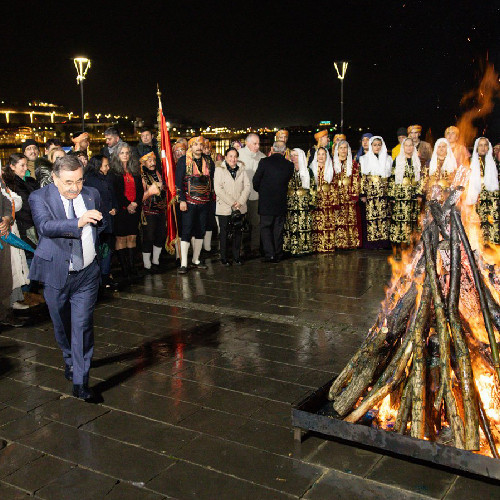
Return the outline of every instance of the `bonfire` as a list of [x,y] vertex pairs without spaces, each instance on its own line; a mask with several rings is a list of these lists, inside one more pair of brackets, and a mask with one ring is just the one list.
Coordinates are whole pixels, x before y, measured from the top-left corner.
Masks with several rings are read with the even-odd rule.
[[[404,252],[401,262],[393,261],[393,274],[377,319],[361,346],[332,384],[328,395],[336,415],[348,422],[358,422],[422,439],[434,441],[498,458],[500,451],[500,362],[497,343],[500,338],[500,252],[498,248],[483,243],[475,209],[464,204],[468,175],[468,165],[462,165],[458,170],[451,187],[445,191],[440,185],[434,187],[412,246]],[[498,75],[489,68],[478,90],[475,109],[466,113],[459,124],[464,142],[475,134],[474,120],[491,111],[494,96],[498,91]]]

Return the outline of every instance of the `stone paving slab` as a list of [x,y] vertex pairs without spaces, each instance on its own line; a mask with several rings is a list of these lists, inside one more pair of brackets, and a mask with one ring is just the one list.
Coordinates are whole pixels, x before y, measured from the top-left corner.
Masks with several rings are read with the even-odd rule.
[[422,498],[500,498],[500,483],[486,481],[334,440],[311,434],[299,447],[293,440],[290,425],[290,405],[334,377],[357,348],[376,316],[389,270],[384,252],[340,252],[289,261],[270,267],[255,260],[227,270],[209,259],[207,272],[195,271],[179,278],[174,271],[145,277],[127,290],[104,297],[96,309],[96,348],[90,382],[103,392],[104,403],[91,406],[69,396],[71,385],[64,378],[62,357],[54,341],[52,326],[47,317],[28,327],[0,331],[0,498],[76,498],[157,499],[161,498],[254,499],[307,498],[311,499]]

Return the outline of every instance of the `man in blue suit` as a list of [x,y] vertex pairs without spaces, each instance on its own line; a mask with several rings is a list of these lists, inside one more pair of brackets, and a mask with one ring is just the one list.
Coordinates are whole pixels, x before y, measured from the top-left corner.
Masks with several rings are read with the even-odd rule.
[[30,270],[30,278],[44,283],[44,295],[54,327],[55,337],[62,351],[65,364],[65,377],[73,382],[73,395],[88,402],[95,402],[97,398],[88,386],[88,379],[94,344],[93,325],[93,313],[98,293],[100,278],[100,270],[97,260],[98,234],[103,228],[102,215],[100,211],[100,195],[96,189],[83,186],[83,169],[77,158],[72,155],[57,159],[53,169],[54,184],[50,184],[32,193],[29,198],[32,215],[39,237],[39,241]]

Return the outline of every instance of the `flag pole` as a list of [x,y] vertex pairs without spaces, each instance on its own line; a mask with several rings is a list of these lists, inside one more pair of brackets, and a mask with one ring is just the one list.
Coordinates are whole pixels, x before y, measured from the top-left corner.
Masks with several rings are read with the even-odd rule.
[[[176,236],[175,243],[179,257],[182,261],[181,246],[179,242],[179,233],[177,217],[176,211],[175,200],[175,196],[170,202],[173,212],[176,232]],[[162,113],[162,107],[161,96],[162,94],[159,88],[159,84],[157,81],[157,95],[159,103],[158,124],[158,129],[160,137],[160,148],[161,146],[161,131],[160,110]],[[167,182],[167,179],[164,180]]]

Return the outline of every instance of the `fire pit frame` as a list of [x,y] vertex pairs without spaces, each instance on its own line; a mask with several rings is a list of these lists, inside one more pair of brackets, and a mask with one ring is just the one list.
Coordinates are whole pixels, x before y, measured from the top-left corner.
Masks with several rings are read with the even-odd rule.
[[300,444],[302,440],[302,431],[313,431],[328,436],[337,437],[355,443],[359,443],[383,450],[464,471],[500,481],[500,460],[477,454],[470,451],[461,450],[454,447],[419,439],[380,429],[376,429],[360,424],[349,423],[342,420],[317,414],[318,410],[326,403],[329,389],[336,376],[327,383],[314,391],[299,403],[292,405],[291,414],[295,441]]

